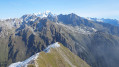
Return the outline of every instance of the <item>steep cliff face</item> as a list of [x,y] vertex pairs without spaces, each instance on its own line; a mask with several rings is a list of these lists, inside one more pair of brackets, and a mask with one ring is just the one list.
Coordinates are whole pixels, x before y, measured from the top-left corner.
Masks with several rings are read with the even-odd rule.
[[[78,16],[74,14],[71,14],[67,15],[60,15],[56,17],[50,16],[44,18],[40,18],[36,16],[32,15],[24,16],[22,18],[18,19],[9,19],[4,21],[0,21],[0,23],[4,23],[1,25],[0,26],[0,49],[0,65],[2,66],[6,66],[17,61],[21,61],[24,60],[34,54],[38,52],[43,51],[48,45],[53,43],[55,42],[59,42],[63,44],[64,46],[68,48],[74,53],[84,60],[90,65],[93,67],[103,67],[107,66],[109,67],[118,66],[118,58],[119,36],[119,29],[118,31],[119,28],[109,24],[96,22],[88,20],[84,18]],[[12,23],[11,25],[7,25],[7,23]],[[107,60],[110,59],[110,61]],[[9,26],[11,27],[6,27]]]

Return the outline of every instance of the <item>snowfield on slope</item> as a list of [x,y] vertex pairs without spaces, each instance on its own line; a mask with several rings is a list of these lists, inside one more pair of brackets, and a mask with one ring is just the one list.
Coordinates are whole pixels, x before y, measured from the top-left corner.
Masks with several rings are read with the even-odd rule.
[[49,45],[45,50],[44,48],[44,52],[48,53],[49,51],[50,53],[50,48],[55,48],[60,47],[60,43],[59,45],[57,41],[56,43]]
[[34,55],[24,61],[20,62],[17,62],[10,65],[9,67],[23,67],[21,66],[26,67],[27,67],[27,64],[31,61],[37,59],[37,58],[39,55],[39,53],[38,53]]

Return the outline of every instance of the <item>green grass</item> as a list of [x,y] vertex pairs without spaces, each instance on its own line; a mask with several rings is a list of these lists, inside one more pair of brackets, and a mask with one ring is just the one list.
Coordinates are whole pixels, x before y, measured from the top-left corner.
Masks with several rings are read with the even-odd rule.
[[[49,53],[41,52],[40,51],[39,57],[35,60],[35,64],[36,62],[38,66],[41,67],[72,67],[72,65],[78,67],[90,67],[88,64],[77,56],[72,53],[69,49],[65,47],[61,44],[59,43],[61,46],[62,47],[54,48],[50,49],[50,52]],[[31,66],[27,66],[29,67],[33,67],[33,65],[29,65]]]

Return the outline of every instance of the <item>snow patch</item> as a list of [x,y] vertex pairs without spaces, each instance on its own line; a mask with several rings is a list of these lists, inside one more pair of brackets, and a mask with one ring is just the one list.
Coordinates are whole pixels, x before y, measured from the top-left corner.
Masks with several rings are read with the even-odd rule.
[[97,30],[94,28],[91,29],[96,32]]
[[32,60],[36,60],[38,58],[39,54],[40,53],[38,53],[34,55],[24,61],[20,62],[18,62],[14,63],[7,67],[27,67],[27,64],[31,62]]
[[60,47],[60,45],[57,41],[56,43],[49,45],[44,51],[44,52],[49,53],[50,52],[50,48],[55,48]]
[[17,62],[12,64],[8,67],[20,67],[18,65],[22,63],[23,62]]
[[61,26],[66,30],[69,30],[69,32],[74,32],[72,33],[76,32],[74,33],[86,34],[90,34],[97,31],[95,28],[88,27],[84,26],[76,26],[66,25],[60,22],[61,23],[56,23]]

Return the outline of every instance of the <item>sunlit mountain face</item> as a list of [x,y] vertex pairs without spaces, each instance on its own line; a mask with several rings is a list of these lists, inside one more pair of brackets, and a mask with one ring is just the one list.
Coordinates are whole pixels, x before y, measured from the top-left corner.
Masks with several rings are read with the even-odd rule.
[[[39,62],[38,65],[44,65],[44,63],[47,63],[45,67],[49,67],[47,66],[49,65],[53,67],[57,67],[55,65],[59,64],[59,63],[62,64],[58,66],[63,67],[71,67],[80,67],[81,63],[86,67],[90,67],[88,66],[95,67],[117,67],[119,66],[118,62],[119,62],[118,54],[119,56],[119,29],[118,25],[114,25],[117,24],[119,20],[105,19],[101,19],[100,21],[98,20],[81,17],[73,13],[65,15],[61,14],[60,15],[56,15],[51,12],[48,11],[43,13],[26,14],[19,18],[0,20],[0,67],[6,67],[11,65],[15,63],[25,66],[24,64],[28,64],[28,66],[34,66],[36,61],[34,61],[34,55],[36,56],[37,54],[38,61],[36,62]],[[47,49],[51,44],[59,42],[57,43],[62,44],[63,48],[52,48],[50,52],[46,50],[47,51],[45,54],[45,49]],[[29,58],[33,58],[29,60],[31,61],[23,62]],[[53,64],[54,59],[57,63]],[[40,64],[40,63],[43,59],[43,63]],[[61,63],[66,61],[66,64]],[[111,24],[114,23],[116,23],[115,24]]]
[[39,53],[37,53],[24,61],[20,62],[13,63],[8,67],[45,67],[49,66],[54,67],[90,67],[87,63],[77,56],[73,54],[70,50],[63,46],[61,43],[57,42],[55,43],[54,43],[50,45],[45,49],[41,52]]

